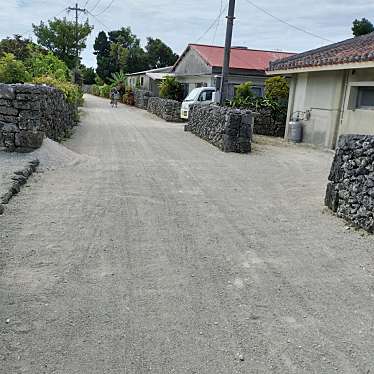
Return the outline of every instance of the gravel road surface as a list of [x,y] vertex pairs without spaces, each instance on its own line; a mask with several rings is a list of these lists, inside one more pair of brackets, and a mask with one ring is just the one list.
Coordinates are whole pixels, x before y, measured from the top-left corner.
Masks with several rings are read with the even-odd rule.
[[[374,238],[348,229],[345,223],[324,210],[323,197],[332,154],[303,147],[257,144],[250,155],[225,154],[190,133],[185,133],[181,124],[166,123],[143,111],[121,105],[118,109],[111,109],[107,100],[87,96],[81,125],[66,144],[69,162],[63,163],[64,153],[56,144],[56,167],[43,168],[28,181],[29,186],[10,202],[5,215],[0,218],[0,373],[57,374],[280,373],[348,373],[374,373]],[[49,142],[51,163],[54,146]]]

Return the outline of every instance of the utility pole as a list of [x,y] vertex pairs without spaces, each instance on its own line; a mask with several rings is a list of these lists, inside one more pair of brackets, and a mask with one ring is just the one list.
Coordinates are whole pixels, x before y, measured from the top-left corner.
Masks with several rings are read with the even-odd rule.
[[[78,25],[78,16],[79,12],[87,13],[86,12],[88,11],[84,8],[79,8],[78,6],[78,2],[77,4],[76,2],[75,7],[68,7],[68,11],[75,11],[75,28],[76,48],[76,71],[78,70],[79,66],[79,50],[78,46],[79,44]],[[76,80],[76,75],[75,77],[75,82]]]
[[235,16],[234,17],[235,9],[235,0],[229,0],[229,5],[227,19],[226,37],[225,41],[224,58],[222,72],[221,80],[220,95],[220,104],[223,105],[228,95],[228,85],[227,83],[229,71],[230,57],[233,27]]

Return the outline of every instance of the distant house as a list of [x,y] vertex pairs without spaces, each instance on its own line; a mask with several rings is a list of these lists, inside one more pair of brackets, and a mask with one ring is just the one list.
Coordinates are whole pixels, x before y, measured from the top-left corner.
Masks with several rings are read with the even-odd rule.
[[[301,115],[305,117],[303,129],[305,142],[323,146],[334,149],[339,135],[351,133],[360,134],[374,134],[374,33],[372,33],[326,46],[271,63],[267,74],[286,74],[292,76],[290,94],[287,123],[299,110]],[[289,132],[286,128],[286,137]]]
[[126,75],[129,85],[133,88],[137,87],[146,90],[151,91],[155,96],[159,96],[159,84],[166,76],[171,75],[172,66],[167,67],[138,72]]
[[[186,96],[194,88],[205,86],[219,87],[222,70],[224,52],[224,48],[219,46],[193,44],[189,44],[175,64],[171,71],[184,86]],[[267,77],[265,71],[271,61],[290,56],[294,54],[289,53],[249,49],[245,47],[233,47],[231,50],[230,67],[228,80],[229,86],[229,97],[234,96],[235,90],[235,86],[247,81],[252,81],[253,85],[253,90],[256,95],[262,96],[264,91],[264,82]]]

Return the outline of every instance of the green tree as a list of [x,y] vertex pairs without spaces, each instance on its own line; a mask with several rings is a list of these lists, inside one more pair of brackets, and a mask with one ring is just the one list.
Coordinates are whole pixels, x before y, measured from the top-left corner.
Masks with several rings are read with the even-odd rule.
[[170,47],[169,47],[158,38],[154,39],[148,36],[147,41],[145,48],[147,54],[148,66],[149,69],[166,67],[174,64],[178,58],[178,55],[174,53]]
[[16,83],[23,83],[31,80],[31,76],[28,72],[23,62],[16,59],[14,55],[10,53],[5,53],[3,57],[0,58],[0,82],[9,84]]
[[128,71],[128,67],[127,66],[129,53],[128,49],[124,47],[119,43],[112,43],[110,47],[110,53],[111,63],[114,68],[116,72],[123,71],[123,70]]
[[374,27],[372,23],[368,20],[365,18],[360,19],[362,20],[355,19],[353,22],[352,30],[353,34],[355,37],[363,35],[370,33],[374,31]]
[[91,67],[87,67],[83,65],[81,65],[80,69],[83,81],[84,84],[91,85],[95,84],[96,80],[96,76],[95,69]]
[[111,49],[111,43],[108,39],[107,34],[102,30],[98,35],[95,40],[94,47],[94,54],[96,55],[97,63],[97,67],[96,72],[99,77],[104,81],[108,82],[108,81],[111,76],[111,74],[115,72],[115,68],[112,63],[112,59],[110,55]]
[[[126,73],[132,73],[148,69],[147,58],[145,51],[141,48],[140,43],[140,39],[137,38],[135,34],[133,34],[130,27],[122,27],[121,29],[112,31],[108,33],[110,43],[115,43],[123,48],[127,50],[127,54],[126,59],[124,66]],[[117,68],[116,72],[117,71],[122,70]]]
[[265,84],[265,96],[272,99],[277,100],[287,100],[289,95],[289,87],[288,82],[286,78],[282,76],[276,76],[266,79]]
[[13,54],[17,60],[25,61],[27,59],[31,56],[31,48],[30,50],[31,45],[37,46],[28,39],[24,39],[21,35],[15,34],[12,38],[8,37],[0,41],[0,56],[4,56],[4,54],[9,53]]
[[160,87],[160,96],[164,98],[180,101],[182,100],[183,94],[183,89],[181,83],[177,81],[175,77],[169,76],[168,76],[161,82]]
[[61,81],[65,81],[69,80],[69,70],[65,62],[61,60],[52,53],[50,52],[46,53],[34,52],[30,58],[26,61],[26,65],[29,71],[32,75],[34,77],[49,76]]
[[[33,29],[39,44],[55,54],[58,57],[65,62],[67,66],[71,69],[76,65],[76,46],[78,47],[78,54],[86,47],[86,39],[93,29],[93,26],[89,25],[88,20],[84,23],[78,25],[78,29],[75,28],[75,22],[67,20],[66,18],[62,19],[53,18],[53,20],[49,20],[47,25],[43,21],[38,25],[33,25]],[[76,34],[78,37],[78,43],[76,44]]]

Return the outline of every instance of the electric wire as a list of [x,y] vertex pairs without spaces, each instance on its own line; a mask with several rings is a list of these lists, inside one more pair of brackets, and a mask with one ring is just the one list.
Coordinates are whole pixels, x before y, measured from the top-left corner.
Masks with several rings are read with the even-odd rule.
[[226,10],[228,6],[228,4],[226,4],[226,6],[220,11],[218,15],[210,26],[203,32],[199,38],[197,38],[196,43],[200,41],[201,39],[205,37],[205,36],[216,24],[219,20],[222,15]]
[[96,9],[99,4],[100,4],[101,0],[98,0],[90,11],[92,12]]
[[107,32],[110,32],[110,30],[108,26],[104,24],[101,20],[97,18],[97,16],[93,14],[89,11],[87,9],[87,13],[91,16],[105,28]]
[[246,2],[255,8],[261,11],[274,19],[286,25],[299,31],[312,36],[319,39],[323,40],[327,42],[334,43],[333,41],[316,34],[308,31],[292,24],[274,15],[265,9],[260,7],[251,1],[249,0],[245,0]]
[[[217,23],[216,24],[216,25],[213,38],[212,40],[212,44],[216,43],[215,42],[216,37],[218,29],[220,22],[220,18]],[[221,14],[223,5],[223,0],[220,0],[220,9],[219,14]]]
[[96,16],[98,16],[104,13],[108,10],[109,10],[109,9],[113,4],[115,0],[111,0],[107,7],[105,8],[100,12],[95,15]]

